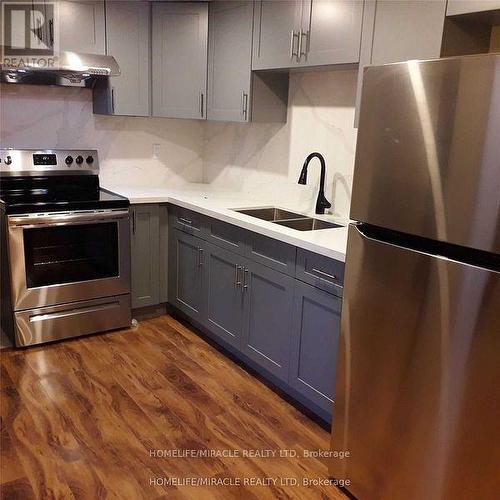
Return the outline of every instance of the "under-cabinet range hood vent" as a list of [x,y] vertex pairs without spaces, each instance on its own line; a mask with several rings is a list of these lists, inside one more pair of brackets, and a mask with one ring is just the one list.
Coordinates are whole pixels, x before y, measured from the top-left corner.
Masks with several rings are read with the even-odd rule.
[[120,69],[114,57],[108,55],[90,54],[85,54],[68,51],[60,51],[52,59],[31,57],[10,59],[4,57],[0,65],[2,82],[9,83],[87,87],[94,87],[95,80],[120,75]]

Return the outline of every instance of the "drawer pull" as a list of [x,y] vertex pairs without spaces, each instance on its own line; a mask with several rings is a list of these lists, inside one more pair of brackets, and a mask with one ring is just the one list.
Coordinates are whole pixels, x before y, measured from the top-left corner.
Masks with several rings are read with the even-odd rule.
[[193,223],[193,221],[185,218],[179,217],[178,216],[178,221],[183,224],[188,225],[192,225]]
[[314,273],[319,274],[328,278],[331,280],[338,280],[338,277],[332,274],[313,268],[312,271]]

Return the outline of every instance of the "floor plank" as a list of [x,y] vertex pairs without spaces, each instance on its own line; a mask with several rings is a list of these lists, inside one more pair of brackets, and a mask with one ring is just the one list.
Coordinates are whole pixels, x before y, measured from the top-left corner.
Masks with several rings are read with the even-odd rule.
[[[302,486],[303,478],[327,478],[327,465],[316,458],[301,458],[304,450],[329,449],[329,434],[272,391],[185,326],[169,316],[142,321],[137,328],[98,335],[22,350],[0,351],[0,401],[2,460],[0,471],[0,498],[143,499],[186,499],[346,499],[334,486]],[[297,456],[279,456],[288,449]],[[194,458],[182,453],[199,453]]]

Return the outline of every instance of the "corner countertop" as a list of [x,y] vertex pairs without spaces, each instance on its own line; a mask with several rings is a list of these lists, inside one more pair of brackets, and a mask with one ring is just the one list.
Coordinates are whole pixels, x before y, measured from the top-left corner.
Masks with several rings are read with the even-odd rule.
[[[258,200],[242,193],[216,190],[207,185],[199,184],[194,184],[188,187],[180,189],[148,188],[136,188],[132,187],[107,185],[103,187],[128,198],[131,204],[158,203],[170,203],[243,228],[290,244],[325,256],[344,262],[346,253],[348,220],[340,219],[330,215],[317,215],[296,210],[293,206],[280,203],[274,203],[270,200]],[[342,225],[344,227],[310,231],[299,231],[236,212],[233,209],[241,209],[267,207],[275,206]]]

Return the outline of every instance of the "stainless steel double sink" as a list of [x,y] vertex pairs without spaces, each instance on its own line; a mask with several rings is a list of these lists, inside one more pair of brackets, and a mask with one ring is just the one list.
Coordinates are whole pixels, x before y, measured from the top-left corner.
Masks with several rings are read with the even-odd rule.
[[233,211],[263,220],[271,222],[278,225],[287,227],[301,231],[309,231],[325,229],[342,227],[341,225],[306,216],[296,213],[274,207],[270,207],[268,208],[240,209]]

